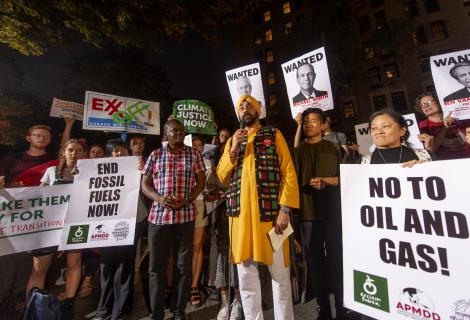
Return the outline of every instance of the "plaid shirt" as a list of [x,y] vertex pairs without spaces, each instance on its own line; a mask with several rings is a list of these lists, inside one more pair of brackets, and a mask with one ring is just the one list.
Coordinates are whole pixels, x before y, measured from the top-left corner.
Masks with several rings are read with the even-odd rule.
[[[154,187],[157,193],[163,196],[176,196],[180,198],[185,198],[189,196],[196,183],[196,174],[205,170],[202,158],[198,151],[185,145],[175,154],[171,153],[167,145],[159,149],[153,151],[147,159],[144,169],[144,174],[148,176],[153,176]],[[194,201],[188,206],[175,210],[169,207],[165,207],[154,201],[148,218],[149,222],[159,225],[175,224],[189,222],[195,219],[197,211]]]

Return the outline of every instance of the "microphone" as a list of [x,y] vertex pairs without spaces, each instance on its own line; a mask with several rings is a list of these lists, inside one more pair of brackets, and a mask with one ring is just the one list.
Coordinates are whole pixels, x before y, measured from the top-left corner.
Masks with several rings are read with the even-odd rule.
[[246,125],[245,121],[242,119],[241,118],[239,125],[240,123],[240,129],[244,129]]

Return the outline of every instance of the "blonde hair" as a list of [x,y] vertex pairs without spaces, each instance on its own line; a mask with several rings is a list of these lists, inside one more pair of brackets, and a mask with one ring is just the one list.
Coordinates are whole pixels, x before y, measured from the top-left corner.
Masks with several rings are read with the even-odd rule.
[[67,162],[65,156],[65,150],[68,145],[75,143],[77,144],[84,150],[83,146],[80,143],[78,139],[71,139],[67,141],[61,146],[61,147],[58,153],[58,157],[60,162],[58,168],[57,176],[62,179],[64,170],[67,166]]
[[44,125],[37,125],[30,127],[28,130],[28,136],[30,136],[34,130],[40,129],[45,130],[47,130],[51,135],[52,131],[51,127]]

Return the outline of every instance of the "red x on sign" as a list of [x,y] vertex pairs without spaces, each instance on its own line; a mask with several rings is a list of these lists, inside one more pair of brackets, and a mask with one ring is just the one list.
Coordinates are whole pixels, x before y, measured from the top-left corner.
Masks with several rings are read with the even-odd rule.
[[[99,98],[93,98],[92,101],[92,110],[105,111],[109,111],[107,115],[113,115],[114,113],[119,111],[119,107],[121,106],[123,102],[116,99],[111,100]],[[104,107],[104,103],[106,103],[106,107]]]

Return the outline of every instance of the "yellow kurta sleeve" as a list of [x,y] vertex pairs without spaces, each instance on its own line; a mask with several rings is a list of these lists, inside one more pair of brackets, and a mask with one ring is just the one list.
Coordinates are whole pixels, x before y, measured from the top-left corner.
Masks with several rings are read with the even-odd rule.
[[228,183],[233,171],[236,167],[236,161],[232,161],[230,158],[230,153],[229,153],[231,145],[231,139],[230,137],[225,146],[223,154],[219,161],[217,168],[217,175],[219,179],[223,184],[227,184]]
[[294,164],[291,157],[287,144],[281,132],[276,129],[276,145],[280,166],[281,182],[280,186],[279,201],[280,205],[287,206],[291,208],[299,208],[300,201],[299,194],[298,182]]

